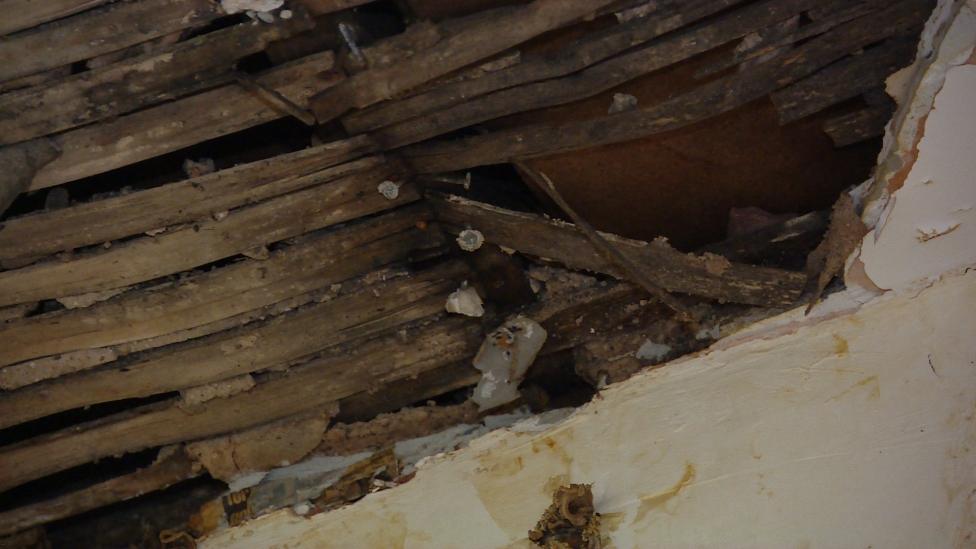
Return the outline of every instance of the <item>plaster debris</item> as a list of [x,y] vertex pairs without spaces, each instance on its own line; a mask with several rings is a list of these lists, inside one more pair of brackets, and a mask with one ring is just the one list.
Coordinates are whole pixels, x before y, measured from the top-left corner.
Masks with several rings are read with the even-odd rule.
[[0,368],[0,390],[9,391],[30,385],[38,382],[89,369],[112,361],[118,358],[116,351],[111,348],[102,348],[98,349],[86,349],[39,358],[18,363]]
[[711,327],[706,327],[704,326],[695,333],[695,339],[700,340],[715,340],[720,339],[721,335],[721,328],[719,325],[715,325]]
[[600,535],[600,516],[595,513],[592,490],[590,484],[572,484],[557,488],[553,496],[553,501],[535,527],[527,533],[529,538],[535,545],[549,549],[575,548],[598,549],[602,546]]
[[477,250],[484,244],[485,240],[484,235],[479,231],[472,229],[465,229],[458,234],[456,240],[461,249],[465,251],[472,252]]
[[[283,420],[233,434],[187,444],[187,452],[200,463],[216,478],[229,481],[245,476],[251,480],[255,473],[297,462],[312,452],[319,443],[334,411],[330,411],[300,419]],[[262,474],[258,481],[266,477]]]
[[471,317],[482,317],[485,312],[482,299],[474,288],[468,286],[466,280],[459,289],[451,293],[448,297],[445,306],[446,311],[450,313],[459,314]]
[[[575,412],[576,408],[556,408],[558,409],[549,410],[540,414],[533,415],[519,421],[510,427],[509,430],[515,433],[537,433],[545,431],[562,422]],[[494,418],[505,418],[508,416],[488,416],[485,420],[486,425],[490,425],[489,421]]]
[[520,316],[506,322],[487,337],[474,360],[474,367],[482,372],[482,377],[475,389],[472,400],[478,404],[481,410],[491,409],[517,399],[519,395],[518,385],[533,362],[546,341],[547,333],[542,326],[530,318]]
[[96,303],[110,299],[129,290],[130,286],[118,288],[107,290],[87,293],[73,296],[66,296],[55,299],[67,309],[72,309],[88,307]]
[[254,378],[248,374],[196,387],[192,387],[181,391],[181,405],[186,406],[194,406],[218,398],[225,398],[249,390],[255,386]]
[[377,189],[380,194],[389,200],[394,200],[398,198],[401,184],[390,180],[385,180],[377,186]]
[[727,270],[733,266],[727,258],[707,252],[699,258],[702,262],[707,272],[715,276],[720,276]]
[[454,406],[433,406],[406,408],[396,412],[381,414],[370,421],[351,423],[339,423],[331,427],[323,434],[321,443],[316,450],[317,455],[345,455],[381,448],[390,443],[428,435],[453,426],[466,423],[470,424],[478,421],[477,407],[469,402]]
[[270,250],[265,246],[258,246],[241,252],[242,255],[251,259],[262,261],[269,259],[270,255]]
[[636,109],[638,105],[638,101],[636,97],[630,94],[614,93],[611,105],[608,110],[608,114],[612,114],[624,112]]
[[215,164],[213,159],[209,158],[201,158],[197,161],[188,158],[184,160],[182,168],[189,179],[215,172]]
[[258,11],[260,12],[255,12],[256,18],[262,22],[270,24],[275,22],[275,16],[271,13],[266,11]]
[[654,0],[633,7],[613,13],[619,23],[625,23],[632,20],[645,17],[658,9],[659,3]]
[[214,220],[219,222],[228,217],[229,213],[228,209],[221,211],[215,212],[211,215]]
[[225,13],[231,14],[248,11],[261,12],[268,12],[279,8],[283,6],[285,0],[221,0],[220,3]]
[[294,13],[290,10],[286,9],[279,11],[279,17],[283,20],[288,20],[292,18]]
[[636,352],[636,358],[643,361],[647,361],[660,362],[672,351],[672,347],[668,345],[656,343],[649,339],[647,339]]

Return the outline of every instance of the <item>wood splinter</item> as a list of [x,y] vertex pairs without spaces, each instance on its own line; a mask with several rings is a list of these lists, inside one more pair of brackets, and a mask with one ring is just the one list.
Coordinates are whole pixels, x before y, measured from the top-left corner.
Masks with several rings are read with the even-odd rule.
[[668,292],[653,282],[649,278],[638,265],[627,257],[605,239],[585,220],[571,207],[557,190],[550,178],[543,173],[535,171],[522,162],[515,162],[516,168],[536,183],[557,206],[570,217],[573,222],[591,242],[596,250],[610,263],[618,266],[636,283],[671,309],[676,312],[681,320],[694,323],[698,322],[697,315]]
[[311,127],[316,125],[317,121],[315,116],[309,111],[298,105],[280,93],[263,85],[249,75],[240,71],[235,71],[234,76],[237,83],[246,90],[252,93],[267,104],[274,109],[291,116],[297,119],[306,125]]

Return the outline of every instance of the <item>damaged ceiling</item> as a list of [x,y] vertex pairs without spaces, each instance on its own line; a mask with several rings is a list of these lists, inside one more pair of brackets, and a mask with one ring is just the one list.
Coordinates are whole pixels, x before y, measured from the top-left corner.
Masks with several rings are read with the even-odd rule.
[[6,18],[0,24],[0,273],[0,526],[1,546],[193,546],[195,538],[281,507],[321,513],[410,479],[416,462],[527,415],[582,405],[609,384],[703,348],[739,327],[821,297],[864,231],[847,189],[869,178],[895,105],[885,92],[885,79],[914,60],[918,35],[935,3],[928,0],[675,0],[392,1],[340,0],[0,0]]

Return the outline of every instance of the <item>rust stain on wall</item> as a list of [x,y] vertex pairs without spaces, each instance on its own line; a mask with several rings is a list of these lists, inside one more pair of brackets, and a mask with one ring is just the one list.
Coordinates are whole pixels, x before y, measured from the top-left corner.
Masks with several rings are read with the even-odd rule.
[[641,497],[639,502],[641,502],[633,523],[641,522],[649,512],[662,506],[675,497],[696,478],[696,467],[690,462],[685,464],[684,473],[677,483],[668,489],[660,493]]
[[861,388],[868,388],[868,398],[871,400],[876,400],[880,398],[880,384],[878,376],[874,375],[865,378],[857,382],[847,389],[827,400],[827,402],[840,399],[851,393],[856,391]]

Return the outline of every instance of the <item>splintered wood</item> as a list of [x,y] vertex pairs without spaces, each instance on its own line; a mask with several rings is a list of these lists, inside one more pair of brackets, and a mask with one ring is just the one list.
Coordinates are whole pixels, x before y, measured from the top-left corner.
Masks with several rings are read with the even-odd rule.
[[830,281],[842,272],[847,259],[857,248],[867,232],[867,229],[857,212],[852,198],[849,193],[842,193],[832,209],[829,227],[823,241],[809,256],[807,266],[807,273],[815,287],[807,308],[808,313],[819,300]]

